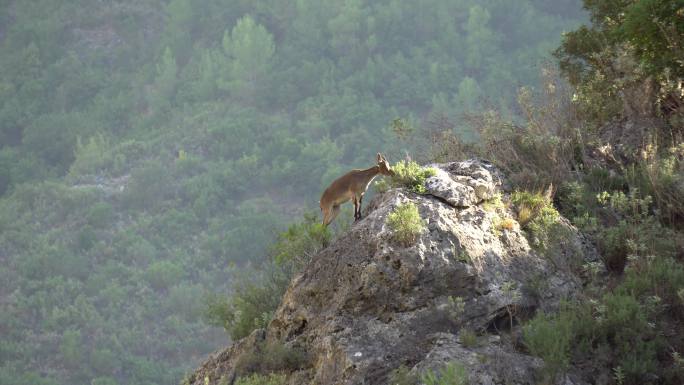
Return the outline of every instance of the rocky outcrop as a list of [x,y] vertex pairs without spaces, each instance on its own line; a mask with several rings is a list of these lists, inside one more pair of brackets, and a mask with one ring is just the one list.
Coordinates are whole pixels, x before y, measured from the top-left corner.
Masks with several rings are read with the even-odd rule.
[[[273,319],[266,330],[255,331],[251,336],[209,359],[189,380],[194,384],[230,383],[235,377],[235,363],[261,341],[278,341],[307,351],[309,366],[291,374],[290,384],[386,384],[391,371],[402,365],[417,373],[428,368],[437,368],[450,361],[458,361],[466,367],[472,384],[533,384],[542,361],[516,349],[516,331],[519,323],[539,309],[554,310],[563,298],[572,298],[583,285],[575,270],[586,261],[597,261],[597,254],[570,225],[565,224],[564,238],[543,254],[532,249],[509,208],[502,206],[495,210],[483,203],[496,196],[507,194],[503,176],[491,165],[478,159],[433,166],[439,171],[426,181],[427,194],[420,195],[401,189],[393,189],[375,197],[367,208],[364,218],[352,226],[351,230],[317,255],[292,281]],[[385,218],[399,205],[411,201],[417,206],[427,226],[414,245],[406,248],[394,242]],[[500,228],[502,217],[506,217],[512,225]],[[563,384],[579,383],[565,377]],[[467,344],[462,334],[471,335]]]

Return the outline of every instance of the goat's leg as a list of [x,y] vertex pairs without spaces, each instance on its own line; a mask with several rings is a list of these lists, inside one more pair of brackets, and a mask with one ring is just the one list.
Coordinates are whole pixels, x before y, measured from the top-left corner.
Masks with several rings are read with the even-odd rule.
[[330,208],[325,208],[321,207],[321,211],[323,215],[322,223],[325,227],[326,226],[329,224],[328,218],[330,213]]
[[360,220],[362,216],[361,214],[362,204],[363,194],[359,196],[358,201],[358,219],[356,220]]
[[336,218],[340,211],[340,207],[339,205],[336,205],[332,206],[332,211],[329,219],[328,224],[330,223]]

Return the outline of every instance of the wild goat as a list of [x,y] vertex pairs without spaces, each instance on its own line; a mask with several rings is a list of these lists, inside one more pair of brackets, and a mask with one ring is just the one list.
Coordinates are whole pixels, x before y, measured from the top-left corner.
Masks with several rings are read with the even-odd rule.
[[323,193],[320,200],[320,207],[323,214],[323,225],[328,226],[340,212],[340,205],[352,199],[354,206],[354,217],[357,222],[361,217],[361,207],[363,195],[374,178],[379,174],[393,176],[394,174],[384,156],[379,153],[377,155],[377,165],[367,169],[363,170],[356,169],[349,172],[332,182],[330,186]]

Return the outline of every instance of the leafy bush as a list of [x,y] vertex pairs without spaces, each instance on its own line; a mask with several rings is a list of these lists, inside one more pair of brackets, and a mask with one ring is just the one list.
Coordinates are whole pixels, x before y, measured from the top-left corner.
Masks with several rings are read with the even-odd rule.
[[526,191],[515,191],[511,196],[511,201],[515,208],[518,221],[527,234],[531,241],[533,246],[546,251],[555,237],[562,236],[559,232],[559,223],[560,215],[554,207],[550,198],[550,194],[533,193]]
[[276,310],[293,274],[305,265],[311,257],[328,243],[331,237],[330,231],[318,223],[313,215],[306,215],[303,222],[293,224],[284,232],[280,234],[277,241],[271,250],[273,260],[265,262],[258,273],[243,274],[236,279],[230,299],[222,295],[210,294],[205,299],[204,319],[208,323],[215,326],[223,327],[231,336],[235,340],[249,335],[253,330],[267,326]]
[[548,379],[553,381],[557,375],[567,369],[570,359],[570,352],[571,346],[574,336],[573,332],[574,320],[572,313],[567,307],[563,307],[558,315],[554,316],[540,313],[523,328],[524,340],[530,351],[534,355],[543,359],[545,364],[544,374]]
[[564,35],[563,43],[556,53],[561,63],[561,67],[575,80],[590,76],[591,70],[604,69],[600,66],[606,64],[599,60],[597,55],[612,47],[627,46],[650,74],[660,74],[668,70],[672,71],[674,76],[684,76],[684,69],[682,65],[682,46],[680,42],[684,40],[684,32],[681,27],[682,3],[651,0],[635,2],[619,2],[603,0],[587,1],[583,4],[590,13],[593,23],[592,28],[584,27]]
[[253,330],[266,327],[270,321],[290,281],[291,271],[273,263],[265,265],[260,273],[244,274],[239,277],[234,285],[234,291],[230,297],[217,294],[209,294],[205,299],[204,319],[208,324],[224,328],[234,341],[250,334]]
[[403,365],[400,366],[400,367],[394,370],[390,373],[389,380],[390,385],[417,385],[419,381],[419,376],[414,374],[410,374],[410,369]]
[[281,233],[272,248],[275,262],[282,265],[292,263],[299,268],[305,265],[311,258],[315,254],[329,243],[332,235],[329,229],[317,221],[315,215],[305,215],[304,220],[300,223],[296,223],[288,227],[286,231]]
[[110,151],[111,145],[107,139],[102,134],[91,136],[85,143],[81,137],[77,137],[75,152],[75,159],[70,168],[69,173],[74,176],[92,173],[98,173],[105,169],[110,167],[114,163],[114,158]]
[[677,236],[671,229],[663,227],[655,216],[651,214],[652,199],[649,195],[641,199],[638,190],[633,190],[628,194],[618,191],[612,193],[604,192],[597,196],[598,203],[602,206],[604,211],[618,217],[617,223],[597,229],[598,245],[607,268],[611,270],[621,272],[630,256],[635,255],[654,254],[666,256],[674,255],[676,248],[674,240]]
[[280,385],[285,384],[286,380],[286,376],[283,374],[278,374],[272,373],[267,375],[255,374],[245,377],[241,377],[236,380],[234,384],[237,385]]
[[582,168],[585,139],[582,134],[585,123],[573,107],[573,103],[568,96],[571,92],[564,83],[551,68],[544,68],[543,93],[535,94],[528,88],[521,88],[518,95],[518,105],[524,117],[524,122],[511,119],[493,111],[469,115],[468,122],[479,133],[480,141],[476,149],[479,155],[491,161],[506,174],[513,187],[526,190],[542,189],[550,184],[557,186],[572,178],[574,169]]
[[670,354],[670,349],[681,349],[681,340],[672,338],[667,345],[660,335],[660,330],[668,327],[668,317],[675,317],[675,322],[683,317],[682,304],[678,294],[684,287],[684,268],[670,258],[640,257],[625,270],[624,280],[612,291],[597,299],[580,303],[564,303],[556,315],[540,313],[523,328],[524,340],[531,353],[545,359],[545,375],[553,377],[566,368],[574,354],[581,354],[589,357],[603,355],[611,367],[619,369],[624,384],[643,384],[654,374],[665,372],[669,361],[658,360],[662,356]]
[[679,143],[666,148],[660,148],[653,144],[647,145],[638,164],[628,169],[625,178],[633,189],[640,192],[644,196],[653,196],[653,202],[659,209],[659,218],[665,223],[677,227],[684,219],[684,143]]
[[651,323],[653,314],[632,295],[614,294],[610,293],[603,297],[603,301],[605,308],[605,317],[599,325],[601,329],[602,337],[613,347],[617,363],[623,370],[629,383],[638,384],[646,381],[648,373],[657,373],[658,363],[656,354],[658,349],[662,347],[662,342],[656,336],[655,331]]
[[95,228],[104,228],[110,224],[113,219],[115,215],[113,207],[110,203],[106,202],[99,202],[90,207],[88,211],[87,216],[88,223]]
[[235,365],[235,371],[241,375],[251,373],[269,373],[283,371],[294,371],[302,369],[308,365],[308,358],[306,353],[299,348],[291,347],[279,342],[273,342],[269,343],[260,343],[255,349],[240,356]]
[[395,241],[404,246],[407,247],[415,243],[418,237],[425,230],[425,221],[421,219],[417,206],[411,202],[399,205],[396,209],[387,216],[387,225],[393,232],[392,236]]
[[165,289],[177,283],[183,275],[183,269],[176,264],[170,261],[159,261],[151,264],[147,269],[145,273],[145,277],[149,283],[153,288],[158,290]]
[[496,193],[493,197],[482,202],[482,207],[485,211],[492,212],[499,212],[504,210],[505,206],[500,193]]
[[468,348],[478,346],[478,337],[476,333],[470,329],[464,328],[459,331],[459,341],[463,346]]
[[647,257],[640,258],[628,266],[625,272],[624,279],[621,284],[615,291],[620,294],[630,294],[637,298],[642,299],[653,296],[660,298],[669,306],[671,311],[677,312],[684,317],[684,300],[677,295],[684,287],[684,266],[672,258],[666,258]]
[[161,202],[173,192],[169,188],[172,184],[168,169],[159,161],[149,161],[145,165],[135,169],[132,173],[130,181],[127,187],[124,191],[124,200],[131,209],[150,211],[158,207]]
[[435,373],[431,370],[426,371],[421,377],[422,382],[426,385],[465,385],[469,384],[468,374],[463,364],[456,362],[452,362],[448,364],[437,373]]
[[403,187],[407,188],[412,191],[421,194],[426,192],[424,183],[427,178],[436,175],[436,171],[434,168],[424,167],[413,161],[406,161],[402,160],[392,166],[392,170],[396,174],[390,178],[388,183],[387,178],[380,181],[376,182],[376,187],[381,191],[385,191],[390,188]]

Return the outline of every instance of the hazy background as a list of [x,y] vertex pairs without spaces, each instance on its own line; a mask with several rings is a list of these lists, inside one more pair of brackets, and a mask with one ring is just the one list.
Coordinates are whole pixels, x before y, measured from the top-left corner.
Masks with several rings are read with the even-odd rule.
[[208,353],[226,344],[225,332],[202,322],[202,299],[209,293],[228,293],[232,274],[263,258],[274,235],[308,209],[316,210],[322,188],[348,169],[372,166],[377,151],[386,153],[391,162],[414,152],[420,143],[397,140],[390,125],[399,116],[420,129],[446,116],[466,141],[478,139],[459,122],[462,112],[493,108],[513,115],[518,86],[536,86],[542,64],[566,32],[587,20],[578,0],[422,0],[418,1],[248,0],[130,0],[110,1],[0,0],[0,384],[175,384]]

